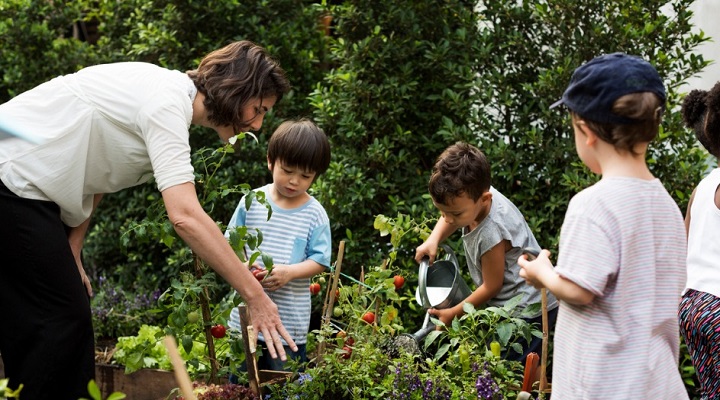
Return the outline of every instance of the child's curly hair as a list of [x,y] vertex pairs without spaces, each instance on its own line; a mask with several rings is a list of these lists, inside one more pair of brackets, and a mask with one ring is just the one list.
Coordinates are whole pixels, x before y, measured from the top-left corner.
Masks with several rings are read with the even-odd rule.
[[720,158],[720,80],[710,91],[700,90],[693,90],[685,96],[682,106],[682,115],[685,125],[693,130],[697,138],[706,150],[715,157]]

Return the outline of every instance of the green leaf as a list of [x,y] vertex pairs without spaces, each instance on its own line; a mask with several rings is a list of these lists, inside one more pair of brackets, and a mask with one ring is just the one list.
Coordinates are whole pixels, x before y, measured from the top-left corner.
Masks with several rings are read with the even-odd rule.
[[90,380],[87,387],[89,395],[95,400],[101,400],[102,398],[101,393],[95,381],[94,380]]
[[498,336],[498,340],[503,346],[507,346],[513,332],[515,325],[510,322],[504,321],[497,325],[496,330]]

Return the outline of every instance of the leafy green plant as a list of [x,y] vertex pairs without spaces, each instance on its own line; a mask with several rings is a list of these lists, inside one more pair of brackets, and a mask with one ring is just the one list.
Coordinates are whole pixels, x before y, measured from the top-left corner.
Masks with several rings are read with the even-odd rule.
[[9,379],[5,378],[0,379],[0,400],[4,400],[8,398],[19,398],[20,393],[24,385],[20,384],[17,389],[13,390],[8,387]]
[[131,293],[125,290],[112,279],[100,276],[94,286],[94,295],[91,301],[91,307],[93,319],[93,323],[96,340],[111,340],[120,336],[125,336],[133,334],[144,324],[156,324],[166,316],[154,311],[157,307],[156,301],[161,293],[158,289],[153,293]]
[[[425,352],[410,352],[395,340],[408,330],[405,315],[414,299],[398,292],[394,284],[392,264],[385,263],[381,266],[368,268],[361,281],[343,275],[334,317],[330,323],[311,333],[310,340],[324,345],[324,352],[311,359],[310,365],[287,384],[271,386],[271,399],[297,398],[306,399],[425,399],[448,398],[458,399],[481,398],[493,399],[516,394],[522,368],[519,362],[512,362],[502,359],[489,348],[491,341],[501,341],[507,347],[515,347],[517,337],[529,338],[534,332],[524,320],[517,318],[515,307],[518,302],[511,302],[504,308],[492,308],[485,310],[466,309],[467,314],[445,330],[431,332],[426,340]],[[398,231],[398,238],[404,236]],[[366,318],[372,312],[372,318]]]
[[[91,380],[88,384],[88,392],[92,400],[103,400],[102,395],[95,381]],[[104,400],[118,400],[123,399],[127,397],[126,395],[120,392],[113,392]],[[87,400],[89,399],[82,398],[79,400]]]

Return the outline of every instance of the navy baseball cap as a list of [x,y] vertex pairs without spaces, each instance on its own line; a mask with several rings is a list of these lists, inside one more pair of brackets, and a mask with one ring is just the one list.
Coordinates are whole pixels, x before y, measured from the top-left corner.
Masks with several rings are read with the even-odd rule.
[[648,62],[638,57],[620,53],[614,53],[597,57],[577,68],[572,75],[571,81],[560,100],[552,104],[550,108],[563,104],[579,116],[598,123],[623,124],[633,124],[641,121],[612,113],[613,104],[619,98],[627,94],[643,92],[652,92],[660,98],[664,108],[666,97],[665,87],[656,69]]

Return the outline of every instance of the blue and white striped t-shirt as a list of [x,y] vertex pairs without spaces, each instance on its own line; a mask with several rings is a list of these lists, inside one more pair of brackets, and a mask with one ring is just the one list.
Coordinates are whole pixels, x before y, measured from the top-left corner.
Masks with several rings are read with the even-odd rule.
[[[271,256],[274,264],[292,265],[310,259],[326,267],[330,265],[331,251],[331,236],[328,216],[321,204],[313,197],[301,206],[293,209],[282,209],[272,202],[270,192],[272,183],[255,190],[264,192],[266,201],[272,208],[272,215],[268,221],[268,209],[254,199],[249,210],[245,209],[245,198],[241,199],[228,225],[228,232],[240,225],[259,229],[263,237],[260,249]],[[283,287],[273,292],[265,291],[277,305],[282,323],[297,344],[305,344],[310,321],[311,307],[311,295],[309,291],[310,278],[291,280]],[[229,324],[231,328],[240,329],[238,309],[232,309]],[[256,262],[262,265],[262,259],[258,258]],[[263,340],[261,333],[258,339]],[[248,255],[251,250],[246,248]]]

